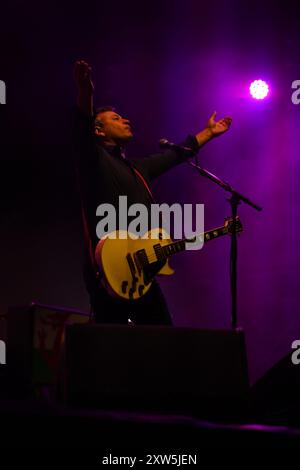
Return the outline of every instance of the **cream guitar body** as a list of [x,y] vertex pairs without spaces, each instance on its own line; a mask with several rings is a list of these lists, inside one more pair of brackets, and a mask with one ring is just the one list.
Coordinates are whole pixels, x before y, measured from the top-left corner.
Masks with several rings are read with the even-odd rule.
[[[157,228],[149,231],[141,238],[137,238],[125,231],[120,231],[112,232],[109,237],[100,240],[96,248],[95,257],[97,263],[103,276],[103,284],[111,295],[130,300],[138,299],[148,291],[151,285],[154,275],[170,275],[175,272],[169,265],[168,258],[160,262],[157,258],[155,246],[159,245],[162,247],[168,246],[172,241],[166,231]],[[147,259],[149,262],[149,268],[143,265],[142,261]]]
[[214,239],[232,232],[234,225],[236,232],[242,232],[242,224],[237,217],[233,225],[232,219],[225,219],[224,226],[211,230],[191,239],[173,241],[165,230],[157,228],[148,231],[141,239],[125,231],[117,231],[110,233],[107,237],[100,240],[97,245],[95,252],[95,258],[99,271],[101,281],[109,293],[113,296],[127,300],[136,300],[146,294],[150,287],[153,280],[156,275],[171,275],[175,271],[168,265],[168,257],[186,249],[186,242],[192,242],[199,238],[204,242]]

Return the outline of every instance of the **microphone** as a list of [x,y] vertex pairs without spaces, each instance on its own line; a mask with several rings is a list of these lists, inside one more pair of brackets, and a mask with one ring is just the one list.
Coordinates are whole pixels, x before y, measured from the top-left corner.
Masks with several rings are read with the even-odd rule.
[[194,154],[194,152],[191,148],[175,144],[170,142],[166,139],[162,138],[164,139],[160,139],[159,144],[160,148],[165,149],[169,149],[179,151],[183,153],[189,153]]

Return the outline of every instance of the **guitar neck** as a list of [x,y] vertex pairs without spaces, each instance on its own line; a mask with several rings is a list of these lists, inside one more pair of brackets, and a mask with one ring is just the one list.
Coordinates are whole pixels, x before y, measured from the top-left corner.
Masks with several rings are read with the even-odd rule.
[[186,250],[186,243],[188,242],[192,243],[199,239],[199,241],[204,243],[222,236],[228,234],[228,226],[221,226],[223,227],[216,228],[212,230],[207,231],[201,234],[189,239],[190,238],[181,239],[183,240],[174,241],[168,245],[161,247],[162,250],[165,256],[168,257],[179,252]]

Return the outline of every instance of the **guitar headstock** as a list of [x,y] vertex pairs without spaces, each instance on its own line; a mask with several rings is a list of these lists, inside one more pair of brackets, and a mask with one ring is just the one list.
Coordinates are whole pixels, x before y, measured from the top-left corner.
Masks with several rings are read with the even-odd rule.
[[239,216],[237,216],[234,221],[232,217],[229,217],[225,218],[224,225],[225,228],[227,229],[228,233],[232,234],[234,225],[236,233],[239,233],[243,231],[243,227],[241,222],[239,218]]

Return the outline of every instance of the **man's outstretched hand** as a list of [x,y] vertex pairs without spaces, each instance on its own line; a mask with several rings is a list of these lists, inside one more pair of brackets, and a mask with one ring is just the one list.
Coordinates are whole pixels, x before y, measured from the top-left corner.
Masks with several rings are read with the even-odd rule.
[[215,111],[209,119],[205,128],[196,135],[196,138],[200,147],[215,137],[221,135],[229,130],[233,118],[227,116],[217,121],[215,119],[217,113]]
[[215,112],[214,112],[209,119],[207,124],[207,128],[211,133],[212,137],[215,137],[220,135],[229,130],[232,120],[232,118],[227,116],[217,121],[215,119],[217,113]]

